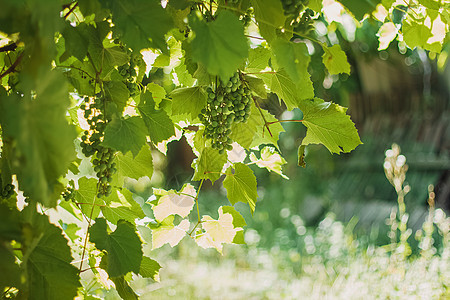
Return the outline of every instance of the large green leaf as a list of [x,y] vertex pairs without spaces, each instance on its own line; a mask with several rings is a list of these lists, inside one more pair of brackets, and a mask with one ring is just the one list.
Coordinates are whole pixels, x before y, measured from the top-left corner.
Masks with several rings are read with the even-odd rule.
[[423,24],[412,23],[404,22],[402,26],[403,37],[406,44],[412,49],[418,47],[425,48],[428,40],[432,35],[431,29]]
[[192,54],[195,61],[203,63],[207,70],[212,75],[218,75],[224,81],[228,80],[244,61],[248,54],[248,45],[247,40],[244,35],[244,30],[242,22],[240,22],[236,15],[228,11],[221,11],[216,19],[209,23],[204,20],[201,20],[196,16],[191,17],[189,23],[196,36],[191,44],[192,46]]
[[282,5],[281,1],[275,0],[252,0],[251,3],[254,8],[256,21],[258,24],[259,30],[262,36],[270,43],[276,37],[276,30],[284,25],[286,19]]
[[78,287],[80,286],[78,269],[71,264],[73,260],[68,242],[62,234],[62,230],[54,225],[49,223],[48,218],[37,213],[35,208],[26,208],[23,215],[24,219],[24,232],[28,233],[27,251],[25,252],[23,264],[22,265],[26,272],[27,276],[27,289],[23,291],[26,299],[73,299],[77,294]]
[[336,44],[331,47],[324,47],[324,53],[322,57],[324,65],[326,66],[330,74],[336,74],[343,73],[350,74],[350,65],[347,60],[347,57],[345,53],[341,48],[340,45]]
[[362,20],[365,14],[369,14],[375,10],[377,6],[381,1],[382,0],[339,0],[355,17],[358,20]]
[[134,179],[138,179],[144,176],[151,178],[153,171],[153,165],[152,154],[150,149],[148,145],[144,145],[136,157],[133,158],[132,152],[126,154],[118,153],[115,160],[117,167],[117,172],[119,179],[119,185],[122,186],[124,177],[129,177]]
[[246,67],[246,71],[252,73],[256,73],[261,71],[268,67],[269,63],[269,59],[271,58],[271,51],[267,48],[262,47],[259,47],[252,49],[249,51],[249,55],[248,62]]
[[[277,121],[277,119],[267,111],[263,109],[259,110],[255,105],[252,105],[249,119],[244,123],[237,123],[233,124],[232,128],[231,138],[243,147],[247,149],[266,143],[272,144],[278,148],[278,144],[279,134],[284,131],[284,130],[280,123],[269,124],[265,125],[265,119],[268,123]],[[269,126],[270,132],[267,129]]]
[[197,181],[203,179],[209,179],[213,183],[222,176],[221,172],[223,167],[227,160],[227,154],[220,154],[218,150],[207,147],[202,150],[199,157],[192,163],[192,167],[196,170],[192,179]]
[[136,51],[140,51],[141,49],[150,47],[155,48],[159,48],[164,52],[168,51],[165,40],[165,34],[173,27],[173,23],[172,19],[165,9],[164,10],[159,1],[137,0],[126,1],[120,0],[115,0],[111,1],[105,1],[111,8],[113,15],[114,31],[117,32],[129,47]]
[[303,101],[299,106],[303,113],[303,124],[308,128],[306,136],[302,141],[302,145],[317,144],[322,144],[326,146],[328,150],[332,153],[349,152],[357,147],[361,142],[357,131],[354,124],[346,113],[346,108],[330,102],[326,102],[321,99],[315,98],[315,99]]
[[227,169],[226,174],[227,174],[223,184],[227,191],[227,197],[230,203],[234,204],[240,201],[241,202],[248,203],[253,214],[255,209],[257,196],[257,185],[256,178],[252,171],[249,167],[244,164],[240,163],[236,163],[234,166],[234,173],[232,173],[232,168],[231,166]]
[[129,91],[126,85],[121,81],[107,81],[103,83],[103,85],[104,90],[106,99],[115,103],[119,112],[122,112],[125,107],[130,96],[130,95]]
[[156,144],[162,141],[166,140],[175,134],[174,126],[172,121],[164,110],[160,109],[160,110],[155,109],[155,103],[151,93],[147,92],[141,95],[140,102],[138,106],[138,109],[146,125],[152,142]]
[[102,77],[105,77],[113,70],[114,66],[122,65],[129,60],[128,56],[124,50],[114,44],[109,43],[109,41],[105,39],[107,35],[111,29],[109,23],[105,21],[96,23],[96,27],[90,26],[87,29],[89,33],[89,42],[88,51],[90,55],[90,59],[92,63],[95,67],[96,71],[102,74]]
[[[38,201],[49,207],[56,205],[56,200],[59,196],[59,191],[55,190],[58,178],[65,174],[71,161],[75,158],[75,151],[73,142],[76,137],[75,128],[69,125],[65,116],[69,101],[67,85],[58,72],[49,70],[45,71],[40,70],[37,79],[30,84],[30,89],[24,92],[24,97],[20,98],[16,93],[8,97],[0,90],[2,100],[0,104],[0,122],[4,136],[10,137],[16,141],[15,153],[21,154],[14,167],[14,171],[17,175],[20,189],[28,194],[30,198]],[[29,82],[23,77],[24,83]]]
[[106,271],[110,277],[117,277],[122,276],[129,272],[139,273],[141,261],[143,256],[142,247],[142,243],[138,235],[137,235],[135,226],[128,222],[123,220],[118,220],[116,229],[113,233],[108,233],[108,229],[105,218],[97,218],[94,225],[89,229],[90,237],[90,241],[94,243],[99,250],[106,251],[108,255]]
[[264,80],[270,91],[277,94],[285,103],[288,109],[291,110],[298,106],[298,97],[302,97],[301,91],[297,89],[297,86],[284,69],[281,69],[275,72],[265,73],[256,74],[256,76]]
[[197,86],[196,87],[184,88],[180,88],[173,91],[170,95],[172,99],[172,114],[177,115],[181,115],[188,114],[191,116],[191,120],[195,119],[201,111],[206,105],[207,96],[205,91],[201,87]]
[[305,43],[296,43],[277,38],[272,44],[272,48],[279,66],[285,70],[296,85],[299,92],[297,95],[297,100],[308,99],[314,97],[314,89],[308,71],[308,66],[311,59],[309,55],[307,47]]
[[158,262],[148,257],[144,256],[143,256],[140,268],[139,275],[140,275],[145,278],[152,278],[153,280],[158,281],[159,279],[159,271],[161,267]]
[[98,180],[94,178],[89,178],[83,177],[78,180],[78,189],[74,191],[73,195],[76,202],[79,203],[78,206],[85,215],[95,218],[99,215],[100,211],[100,206],[105,204],[101,198],[97,198],[97,190]]
[[144,122],[140,117],[135,116],[125,119],[116,117],[110,122],[108,124],[105,129],[104,134],[103,146],[112,148],[116,150],[121,151],[124,155],[130,150],[134,157],[139,153],[142,147],[146,141],[146,135],[147,129]]
[[124,276],[119,276],[121,277],[114,277],[110,279],[114,282],[117,291],[121,298],[125,300],[138,300],[139,298],[138,296],[129,285],[127,281],[125,280]]
[[87,27],[86,23],[80,23],[76,28],[69,24],[67,22],[64,29],[62,32],[65,42],[66,52],[70,55],[72,55],[81,61],[85,58],[88,50],[89,43],[89,39]]

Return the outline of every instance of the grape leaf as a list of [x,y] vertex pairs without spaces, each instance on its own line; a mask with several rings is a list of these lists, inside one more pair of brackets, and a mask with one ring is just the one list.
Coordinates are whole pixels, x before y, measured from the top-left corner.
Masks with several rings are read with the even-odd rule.
[[252,91],[258,96],[264,99],[267,98],[267,93],[264,82],[262,79],[254,77],[247,75],[245,75],[245,81],[247,82],[250,89]]
[[8,249],[2,240],[2,244],[0,244],[0,264],[2,267],[2,271],[0,274],[0,290],[3,291],[5,287],[19,287],[20,283],[21,271],[18,264],[15,263],[15,257],[12,251]]
[[165,53],[167,49],[165,39],[165,35],[173,26],[173,22],[170,16],[167,12],[161,5],[160,1],[133,0],[129,1],[113,0],[108,3],[113,13],[114,31],[118,33],[129,47],[136,51],[140,51],[141,49],[151,47],[160,49]]
[[192,166],[195,171],[192,180],[197,181],[203,179],[209,179],[213,183],[222,176],[221,172],[223,167],[227,160],[227,156],[226,153],[220,154],[218,150],[207,147],[202,150],[199,157],[193,161]]
[[174,218],[173,214],[165,219],[156,227],[152,227],[152,249],[156,249],[162,246],[167,243],[172,247],[176,246],[182,239],[186,234],[189,229],[190,225],[189,221],[185,219],[181,221],[179,225],[175,226],[173,223]]
[[365,1],[357,0],[339,0],[355,17],[358,20],[362,20],[365,14],[367,13],[369,14],[375,10],[377,6],[381,1],[382,0],[363,0]]
[[130,95],[129,91],[126,85],[121,81],[105,81],[103,85],[105,96],[108,101],[111,101],[115,103],[119,112],[122,112],[125,107],[130,96]]
[[305,137],[302,142],[302,145],[317,144],[324,144],[331,153],[349,152],[357,147],[361,142],[354,124],[346,113],[347,109],[331,102],[326,102],[321,99],[315,98],[315,99],[303,101],[299,106],[303,113],[303,123],[308,129]]
[[77,294],[78,287],[80,286],[78,271],[76,267],[71,264],[73,260],[68,242],[62,234],[62,230],[54,225],[49,223],[48,218],[37,213],[35,208],[26,208],[23,212],[24,232],[28,232],[28,238],[33,237],[28,242],[26,249],[28,249],[24,256],[24,260],[22,264],[26,272],[27,276],[28,290],[24,293],[34,299],[73,299]]
[[220,213],[220,209],[222,210],[223,214],[231,214],[233,218],[233,222],[232,223],[235,228],[239,228],[238,227],[242,228],[247,225],[243,216],[232,206],[223,206],[219,209],[219,213]]
[[259,47],[252,49],[249,51],[249,55],[248,62],[246,67],[246,71],[252,73],[256,73],[261,71],[267,68],[269,64],[269,60],[271,57],[271,52],[269,49],[262,47]]
[[116,277],[110,278],[114,283],[117,291],[121,298],[125,300],[138,300],[139,298],[138,296],[129,285],[127,281],[125,280],[124,276],[119,276],[121,277]]
[[203,63],[211,75],[218,75],[224,81],[228,80],[242,63],[248,55],[248,45],[247,40],[244,35],[244,30],[242,22],[240,22],[236,15],[226,10],[222,10],[214,21],[208,23],[204,20],[200,20],[196,15],[189,18],[189,23],[196,36],[191,43],[193,59],[197,62]]
[[78,26],[74,27],[67,23],[62,33],[65,41],[65,48],[68,54],[72,55],[81,61],[85,58],[88,50],[89,40],[87,25],[84,23],[80,23]]
[[262,73],[254,75],[264,80],[270,91],[277,94],[285,103],[288,109],[291,110],[297,107],[298,103],[297,97],[302,93],[297,90],[297,86],[291,79],[284,69],[277,70],[279,71],[268,73]]
[[[265,117],[267,122],[274,122],[278,119],[262,108],[260,112],[255,105],[252,104],[249,119],[244,123],[237,123],[233,124],[230,137],[244,148],[249,149],[264,143],[270,143],[277,147],[279,135],[284,130],[280,123],[274,123],[269,125],[270,133],[267,130],[264,120]],[[261,117],[261,112],[264,117]]]
[[133,158],[132,153],[123,154],[119,152],[116,156],[115,160],[117,167],[117,173],[119,181],[119,185],[122,186],[124,177],[129,177],[134,179],[138,179],[144,176],[151,178],[153,171],[153,167],[152,154],[150,149],[148,145],[144,145],[141,149],[137,156]]
[[141,97],[138,109],[147,127],[150,138],[153,143],[156,144],[164,140],[166,140],[175,134],[174,126],[172,121],[164,110],[160,109],[161,110],[155,110],[155,103],[152,97],[152,93],[147,92],[141,95]]
[[227,197],[231,204],[234,204],[240,201],[241,202],[248,203],[253,214],[255,209],[257,196],[256,184],[256,178],[250,168],[244,164],[240,163],[236,163],[234,166],[234,175],[232,172],[232,168],[231,166],[227,169],[226,174],[227,174],[223,184],[227,191]]
[[114,66],[122,65],[129,60],[128,56],[124,50],[114,44],[109,43],[109,41],[105,39],[107,35],[110,30],[110,24],[106,21],[95,23],[96,27],[92,26],[87,27],[88,34],[89,40],[88,50],[92,64],[94,65],[97,72],[101,72],[102,76],[100,77],[105,78],[113,70]]
[[330,74],[334,74],[345,73],[350,74],[350,65],[347,60],[347,57],[345,53],[341,48],[340,45],[336,44],[331,47],[324,47],[324,53],[322,57],[324,65],[326,66]]
[[[78,206],[85,215],[90,216],[92,213],[92,218],[96,218],[100,212],[100,206],[105,204],[102,199],[97,197],[97,186],[98,180],[93,178],[89,178],[83,177],[78,180],[78,189],[74,191],[73,197],[79,204]],[[95,203],[93,202],[95,197]]]
[[282,6],[281,1],[273,0],[252,0],[251,3],[254,8],[256,21],[258,24],[259,30],[262,36],[270,43],[276,36],[276,29],[282,27],[285,23],[285,18],[284,11]]
[[286,71],[292,80],[297,86],[297,90],[301,91],[297,96],[297,100],[308,99],[314,97],[314,89],[308,71],[308,66],[311,59],[309,55],[307,47],[305,43],[296,43],[277,38],[272,44],[272,48],[276,58],[278,65]]
[[110,222],[114,224],[117,224],[119,220],[124,220],[133,223],[139,216],[135,213],[129,207],[123,206],[111,207],[113,206],[105,206],[100,208],[104,217]]
[[316,12],[321,12],[323,6],[322,2],[324,1],[322,0],[309,0],[308,4],[307,5],[308,7]]
[[161,86],[152,82],[146,86],[146,90],[152,94],[152,98],[158,106],[160,102],[165,98],[166,94],[166,93],[165,89]]
[[196,118],[201,111],[206,105],[207,96],[205,91],[201,87],[197,86],[196,87],[184,88],[175,89],[170,95],[172,99],[172,115],[178,115],[189,114],[192,120]]
[[89,230],[90,237],[89,238],[99,250],[106,251],[108,255],[108,260],[106,271],[110,277],[116,277],[124,275],[131,271],[137,274],[139,271],[143,254],[142,249],[142,243],[138,235],[137,235],[135,226],[128,222],[123,220],[118,220],[116,229],[113,233],[108,233],[108,229],[105,218],[97,218],[94,225]]
[[146,141],[146,127],[144,122],[141,117],[134,116],[126,119],[115,117],[112,121],[108,123],[104,131],[104,139],[102,143],[103,147],[109,147],[122,152],[125,155],[130,150],[134,157],[139,153],[142,147]]
[[[219,213],[219,217],[217,221],[207,215],[202,216],[202,227],[205,231],[204,233],[196,236],[196,242],[200,247],[205,248],[209,248],[213,247],[222,254],[223,244],[228,243],[228,244],[232,243],[238,231],[242,231],[243,229],[239,227],[236,228],[234,224],[233,225],[234,217],[232,213],[223,213],[223,207],[220,207],[218,211]],[[232,211],[229,208],[228,211]],[[238,222],[241,220],[237,220]],[[233,212],[237,213],[236,211]]]
[[[56,205],[56,200],[59,196],[57,179],[66,173],[69,165],[75,158],[75,152],[73,142],[76,137],[75,127],[69,125],[65,116],[69,101],[67,85],[62,77],[56,71],[40,70],[35,81],[31,83],[29,87],[24,87],[24,97],[20,98],[17,94],[6,96],[4,90],[0,88],[0,122],[4,137],[9,137],[15,140],[16,153],[22,153],[13,171],[17,174],[20,190],[28,193],[29,197],[44,204],[45,206],[52,207]],[[25,78],[24,82],[31,82]]]
[[250,161],[254,163],[261,168],[265,168],[270,171],[272,171],[282,176],[283,178],[287,179],[289,178],[282,173],[282,165],[286,164],[286,160],[272,147],[264,147],[260,152],[261,157],[259,160],[253,152],[250,155]]
[[[278,142],[280,133],[284,132],[284,128],[282,126],[274,116],[267,111],[263,109],[259,110],[258,111],[256,107],[252,107],[253,114],[254,118],[258,119],[260,124],[257,128],[252,142],[250,148],[256,147],[262,144],[271,144],[278,148]],[[266,120],[270,125],[265,126],[264,120]],[[270,130],[270,133],[267,128],[268,126]],[[261,112],[264,117],[261,116]]]
[[428,40],[432,35],[430,28],[422,24],[415,23],[411,24],[406,22],[404,22],[402,26],[403,37],[405,42],[409,48],[413,49],[417,47],[425,48]]
[[168,216],[176,214],[184,218],[184,217],[188,216],[193,207],[195,203],[195,198],[197,194],[195,189],[191,184],[187,184],[178,192],[171,190],[164,193],[161,197],[157,198],[157,204],[152,207],[153,212],[156,220],[161,221],[167,218]]
[[139,274],[140,275],[145,278],[150,278],[156,281],[159,281],[159,271],[161,267],[158,262],[148,257],[144,256],[143,257],[141,263]]

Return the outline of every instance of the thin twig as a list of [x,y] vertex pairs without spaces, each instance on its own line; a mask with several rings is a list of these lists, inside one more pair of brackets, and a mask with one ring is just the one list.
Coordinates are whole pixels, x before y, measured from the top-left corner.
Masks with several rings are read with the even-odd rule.
[[256,100],[257,99],[253,97],[254,102],[261,115],[261,118],[262,116],[264,122],[264,126],[266,127],[271,137],[273,137],[273,136],[268,125],[268,123],[264,116],[260,107]]
[[301,123],[305,120],[276,120],[278,121],[269,122],[266,124],[270,125],[278,123],[287,122],[297,122]]
[[64,15],[64,19],[68,19],[66,18],[74,11],[77,6],[78,8],[78,2],[76,2],[74,6]]
[[0,47],[0,52],[14,51],[17,48],[17,44],[16,43],[13,43]]
[[21,61],[23,57],[24,53],[22,52],[17,58],[14,62],[4,73],[0,74],[0,79],[1,79],[10,73],[14,72],[15,70],[15,69]]

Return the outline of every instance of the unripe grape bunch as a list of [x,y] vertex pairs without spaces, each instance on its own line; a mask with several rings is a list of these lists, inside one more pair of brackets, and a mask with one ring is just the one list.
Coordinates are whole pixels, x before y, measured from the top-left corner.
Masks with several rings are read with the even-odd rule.
[[112,180],[112,175],[117,171],[115,162],[114,161],[115,154],[113,149],[104,147],[100,144],[103,139],[105,126],[106,128],[107,121],[102,111],[105,99],[102,95],[98,95],[92,103],[89,97],[85,97],[85,103],[79,107],[84,110],[84,116],[87,120],[90,126],[90,130],[86,130],[81,138],[81,145],[83,154],[88,157],[90,156],[94,156],[93,162],[94,170],[98,178],[98,192],[97,197],[109,196],[112,190],[110,183]]
[[204,137],[211,139],[211,144],[213,149],[218,149],[221,154],[226,150],[232,150],[231,142],[233,142],[230,136],[233,123],[245,122],[248,118],[251,107],[251,92],[244,81],[240,79],[240,74],[237,72],[226,82],[219,81],[214,92],[212,87],[207,87],[207,105],[198,116],[205,127]]

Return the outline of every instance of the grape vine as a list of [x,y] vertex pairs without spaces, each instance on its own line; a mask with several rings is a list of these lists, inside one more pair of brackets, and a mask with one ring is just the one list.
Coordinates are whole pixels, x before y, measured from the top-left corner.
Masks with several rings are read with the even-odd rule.
[[212,140],[212,149],[218,149],[221,154],[226,150],[232,150],[231,142],[233,142],[230,137],[232,124],[247,121],[251,107],[252,98],[251,93],[245,82],[241,80],[240,72],[236,72],[228,81],[224,82],[218,79],[215,90],[211,87],[207,87],[207,107],[202,110],[198,117],[205,127],[205,137]]

